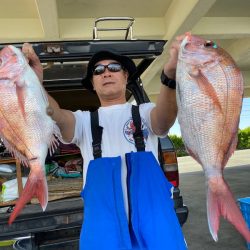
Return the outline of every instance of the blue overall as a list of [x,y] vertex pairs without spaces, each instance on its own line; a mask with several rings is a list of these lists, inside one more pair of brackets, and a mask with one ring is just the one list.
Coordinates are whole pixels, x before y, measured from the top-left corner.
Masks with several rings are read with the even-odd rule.
[[84,218],[80,238],[80,249],[85,250],[185,250],[187,249],[180,225],[175,212],[171,189],[172,185],[168,182],[152,152],[132,152],[126,154],[127,174],[127,184],[129,211],[128,219],[125,211],[122,187],[121,182],[121,157],[109,157],[97,158],[89,162],[85,187],[81,194],[84,201]]

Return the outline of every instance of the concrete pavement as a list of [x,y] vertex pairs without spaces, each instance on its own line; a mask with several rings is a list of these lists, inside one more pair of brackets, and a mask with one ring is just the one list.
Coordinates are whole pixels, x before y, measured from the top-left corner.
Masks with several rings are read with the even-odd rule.
[[[229,160],[226,166],[226,168],[231,167],[249,165],[250,163],[250,149],[246,149],[248,150],[238,150],[234,152],[234,153]],[[184,173],[191,172],[200,171],[203,169],[202,168],[193,158],[189,156],[184,156],[186,157],[178,157],[179,173]]]
[[[213,241],[208,229],[206,206],[206,193],[205,178],[201,166],[189,157],[178,158],[180,175],[180,188],[184,203],[189,207],[189,216],[187,221],[183,227],[183,231],[190,250],[246,250],[246,243],[243,238],[229,222],[221,218],[220,222],[220,227],[218,235],[219,239],[217,243]],[[229,161],[224,171],[224,176],[236,200],[239,198],[250,196],[250,150],[243,150],[241,151],[236,151]]]

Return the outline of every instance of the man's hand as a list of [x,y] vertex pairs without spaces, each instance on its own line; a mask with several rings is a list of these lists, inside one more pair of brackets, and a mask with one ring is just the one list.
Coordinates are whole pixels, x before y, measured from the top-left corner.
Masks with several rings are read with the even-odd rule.
[[43,81],[43,68],[41,63],[38,57],[33,49],[32,45],[28,43],[24,43],[22,49],[23,54],[24,54],[27,59],[29,64],[36,74],[38,78],[42,85]]
[[171,79],[175,79],[176,73],[177,62],[178,58],[178,54],[180,46],[181,43],[185,36],[186,35],[182,35],[177,37],[176,37],[174,41],[172,42],[169,53],[170,55],[170,57],[168,61],[165,65],[164,67],[164,71],[165,75],[166,75]]

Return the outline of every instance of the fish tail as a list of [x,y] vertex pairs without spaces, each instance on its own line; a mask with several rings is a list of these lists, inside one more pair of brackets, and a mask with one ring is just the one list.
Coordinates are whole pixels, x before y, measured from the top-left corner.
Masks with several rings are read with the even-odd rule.
[[218,234],[220,216],[223,216],[227,220],[240,232],[247,242],[250,242],[250,232],[248,228],[240,210],[236,203],[232,193],[228,185],[222,176],[216,177],[209,178],[208,182],[207,195],[207,207],[208,223],[210,232],[214,240],[217,241],[218,239],[217,232]]
[[27,202],[28,203],[33,197],[37,197],[40,203],[43,210],[43,211],[46,209],[48,201],[48,189],[45,175],[43,169],[39,166],[34,170],[36,171],[31,171],[25,186],[20,197],[17,202],[11,215],[8,222],[10,226],[13,222],[19,214]]

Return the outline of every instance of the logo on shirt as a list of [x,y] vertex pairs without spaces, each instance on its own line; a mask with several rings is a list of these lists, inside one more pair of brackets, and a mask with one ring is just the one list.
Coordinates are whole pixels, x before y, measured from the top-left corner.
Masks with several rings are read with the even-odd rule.
[[[135,131],[135,127],[132,118],[130,118],[125,124],[123,128],[123,132],[124,136],[128,142],[129,142],[135,145],[134,138],[133,139],[133,134]],[[148,129],[144,120],[145,119],[141,119],[141,128],[143,135],[145,145],[147,140],[149,134]]]

